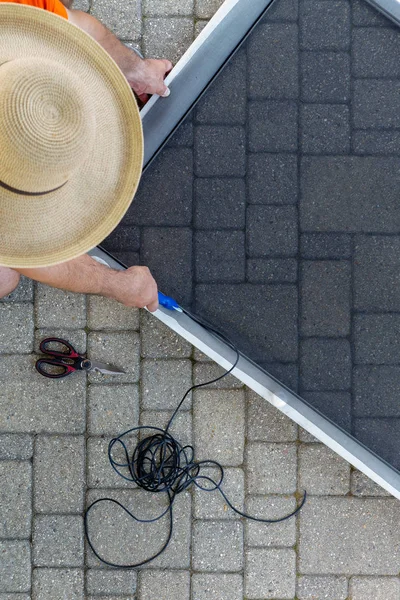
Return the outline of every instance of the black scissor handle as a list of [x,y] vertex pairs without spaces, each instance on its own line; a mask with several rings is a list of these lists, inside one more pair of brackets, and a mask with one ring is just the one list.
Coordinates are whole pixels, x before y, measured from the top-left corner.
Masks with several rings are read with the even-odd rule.
[[[57,379],[65,377],[74,372],[77,369],[72,364],[70,365],[64,362],[50,359],[44,359],[46,358],[37,360],[35,366],[38,372],[42,375],[48,378]],[[49,366],[60,368],[61,372],[57,373],[53,373],[48,370],[44,365],[51,365]]]
[[[72,359],[80,357],[80,356],[69,342],[66,340],[54,337],[50,337],[43,340],[40,344],[40,351],[44,354],[49,354],[47,355],[63,358],[67,357]],[[66,347],[66,351],[60,351],[54,350],[48,347],[52,343],[57,343]]]

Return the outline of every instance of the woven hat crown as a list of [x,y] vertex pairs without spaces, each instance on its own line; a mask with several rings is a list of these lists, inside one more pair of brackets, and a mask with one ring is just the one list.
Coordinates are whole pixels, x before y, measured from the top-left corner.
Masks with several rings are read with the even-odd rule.
[[21,192],[30,193],[45,193],[58,188],[66,183],[88,154],[95,138],[95,122],[88,93],[83,84],[73,72],[58,62],[42,58],[20,58],[3,63],[0,67],[0,147],[2,151],[2,159],[0,163],[0,182]]

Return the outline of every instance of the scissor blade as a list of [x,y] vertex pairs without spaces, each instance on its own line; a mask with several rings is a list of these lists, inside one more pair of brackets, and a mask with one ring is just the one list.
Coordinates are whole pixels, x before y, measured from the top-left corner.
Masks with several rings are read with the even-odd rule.
[[94,361],[91,361],[92,365],[90,370],[100,372],[104,374],[119,374],[124,373],[126,372],[122,370],[113,365]]

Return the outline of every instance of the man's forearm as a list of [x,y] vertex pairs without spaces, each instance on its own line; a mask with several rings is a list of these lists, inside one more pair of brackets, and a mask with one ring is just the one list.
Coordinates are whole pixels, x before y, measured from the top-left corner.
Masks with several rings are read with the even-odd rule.
[[147,307],[151,312],[158,308],[157,285],[148,268],[141,266],[131,267],[123,271],[117,271],[100,264],[88,255],[84,255],[73,260],[55,266],[30,269],[14,269],[19,273],[39,282],[61,289],[77,293],[94,294],[105,296],[116,300],[127,306],[140,308]]
[[69,21],[81,28],[92,37],[109,53],[125,75],[127,76],[139,66],[142,61],[134,52],[121,43],[115,35],[93,16],[82,11],[69,9],[68,13]]
[[112,294],[113,288],[118,284],[117,280],[120,273],[102,265],[86,254],[76,259],[57,265],[49,267],[26,269],[14,269],[19,273],[37,281],[54,287],[78,293],[99,294],[108,296]]

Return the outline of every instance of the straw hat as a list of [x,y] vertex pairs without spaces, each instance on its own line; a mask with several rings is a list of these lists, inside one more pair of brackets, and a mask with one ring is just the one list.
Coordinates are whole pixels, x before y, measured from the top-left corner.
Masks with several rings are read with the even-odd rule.
[[142,170],[143,140],[140,115],[132,91],[123,74],[104,49],[87,34],[61,17],[41,9],[23,5],[0,2],[0,265],[14,267],[37,267],[54,265],[81,255],[102,241],[116,226],[127,210],[136,191]]

